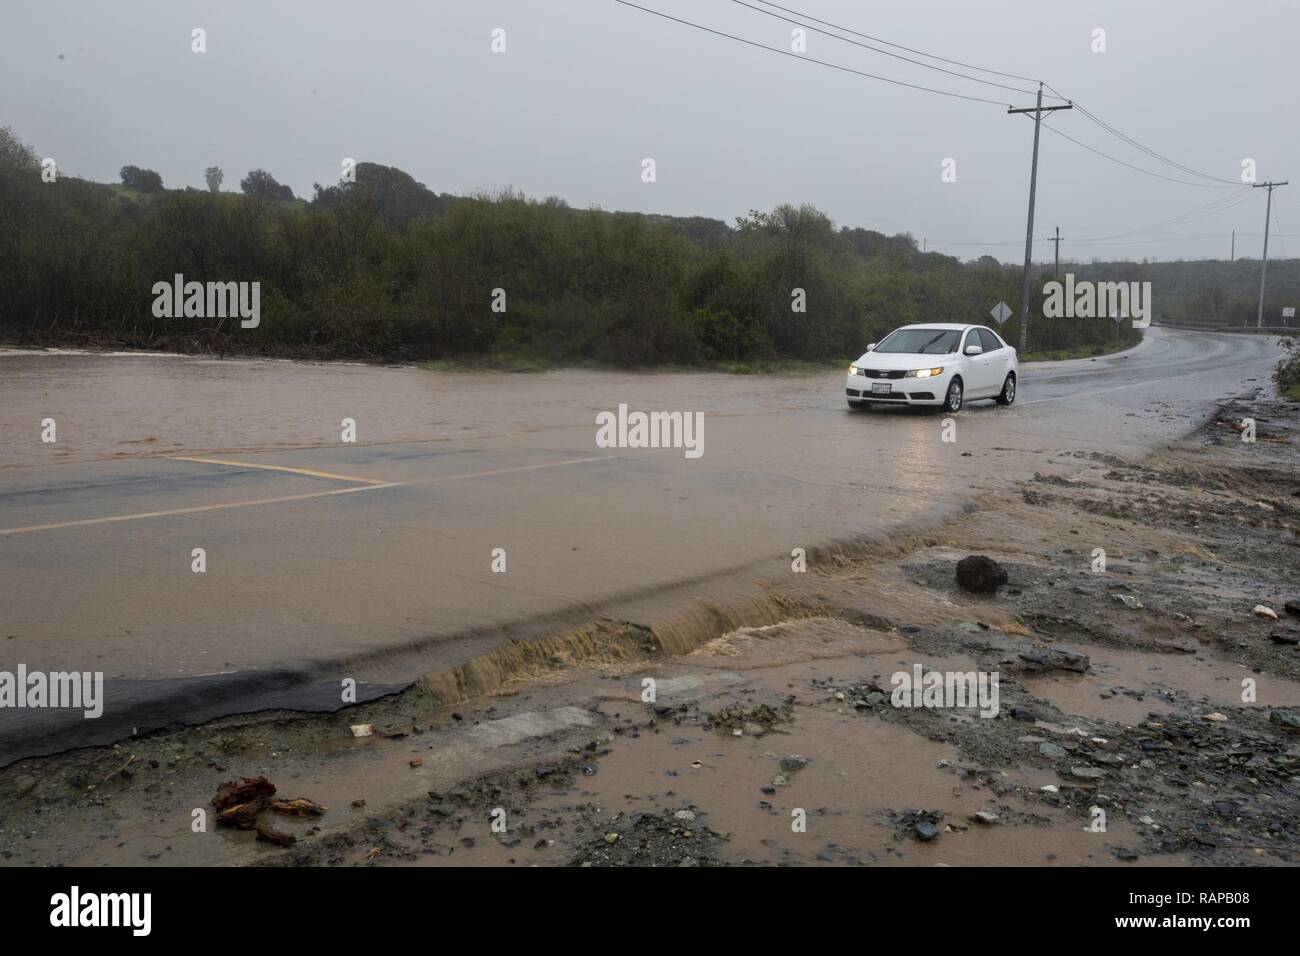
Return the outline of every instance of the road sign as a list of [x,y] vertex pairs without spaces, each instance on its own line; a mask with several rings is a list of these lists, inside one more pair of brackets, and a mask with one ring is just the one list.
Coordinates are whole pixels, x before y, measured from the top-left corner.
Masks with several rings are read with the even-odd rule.
[[1005,302],[1000,301],[989,313],[1000,326],[1012,315],[1012,310],[1007,306]]
[[1294,318],[1296,313],[1295,307],[1283,307],[1282,314],[1282,318]]

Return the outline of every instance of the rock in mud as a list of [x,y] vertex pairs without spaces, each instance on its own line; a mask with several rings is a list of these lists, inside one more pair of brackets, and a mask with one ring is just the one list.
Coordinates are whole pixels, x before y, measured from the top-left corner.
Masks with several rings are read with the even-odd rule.
[[281,847],[293,845],[296,841],[296,836],[275,829],[265,824],[256,826],[256,840],[268,842]]
[[1019,652],[1018,656],[1024,661],[1026,670],[1054,670],[1058,669],[1082,673],[1087,671],[1091,662],[1087,655],[1070,649],[1058,644],[1054,644],[1044,648]]
[[1294,616],[1300,616],[1300,599],[1293,599],[1285,602],[1284,609],[1287,614]]
[[982,555],[971,555],[960,560],[956,566],[956,581],[963,589],[976,593],[993,593],[1008,582],[1008,576],[1004,569],[992,558]]
[[934,824],[928,821],[920,821],[914,827],[914,831],[918,839],[924,842],[930,842],[936,839],[939,835],[940,831]]
[[1270,722],[1292,733],[1300,733],[1300,710],[1273,710],[1270,714]]
[[1105,777],[1105,771],[1098,768],[1090,767],[1070,767],[1063,774],[1077,779],[1092,780],[1099,780]]
[[1254,606],[1252,613],[1258,617],[1274,620],[1278,619],[1277,613],[1270,607],[1261,604]]

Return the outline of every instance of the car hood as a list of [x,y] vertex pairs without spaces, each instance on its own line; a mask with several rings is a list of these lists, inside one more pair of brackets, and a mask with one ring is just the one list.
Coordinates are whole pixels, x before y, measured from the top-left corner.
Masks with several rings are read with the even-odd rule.
[[958,359],[958,353],[883,353],[875,351],[868,351],[861,356],[852,364],[861,368],[884,370],[910,370],[951,365]]

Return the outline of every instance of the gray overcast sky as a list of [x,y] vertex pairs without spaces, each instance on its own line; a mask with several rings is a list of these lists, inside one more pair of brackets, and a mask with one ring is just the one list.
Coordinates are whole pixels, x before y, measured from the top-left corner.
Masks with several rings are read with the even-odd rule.
[[[603,0],[368,1],[6,0],[0,44],[0,120],[65,172],[107,182],[127,163],[156,168],[168,186],[203,185],[203,168],[220,164],[230,190],[250,168],[263,167],[307,197],[313,182],[335,182],[343,156],[399,166],[436,191],[460,194],[509,184],[535,197],[557,194],[572,204],[723,218],[789,201],[813,203],[839,223],[927,237],[930,249],[1018,262],[1022,254],[1033,123],[995,106],[916,92],[751,48]],[[1300,252],[1299,3],[1267,0],[1247,5],[1216,0],[911,0],[887,4],[829,0],[780,0],[782,5],[886,40],[982,67],[1040,78],[1151,149],[1201,172],[1237,181],[1245,156],[1257,160],[1259,180],[1291,178],[1294,185],[1275,191],[1272,257]],[[1232,190],[1184,186],[1135,173],[1045,132],[1042,139],[1036,235],[1093,238],[1127,233],[1232,195]],[[1259,257],[1266,191],[1258,188],[1242,205],[1127,243],[1062,244],[1073,258],[1225,257],[1234,227],[1239,255]],[[811,32],[806,55],[910,82],[1031,106],[1032,98],[917,67]],[[640,4],[788,50],[792,25],[725,0],[635,0]],[[1119,159],[1176,178],[1193,180],[1124,144],[1076,112],[1056,113],[1051,125]],[[190,52],[192,28],[207,29],[207,53]],[[641,183],[641,158],[656,159],[658,182]],[[491,52],[491,30],[506,29],[507,53]],[[1107,52],[1092,53],[1092,30],[1105,28]],[[957,182],[941,182],[941,163],[956,159]],[[1009,241],[1000,246],[949,245],[950,241]],[[1050,259],[1051,243],[1038,243],[1035,258]]]

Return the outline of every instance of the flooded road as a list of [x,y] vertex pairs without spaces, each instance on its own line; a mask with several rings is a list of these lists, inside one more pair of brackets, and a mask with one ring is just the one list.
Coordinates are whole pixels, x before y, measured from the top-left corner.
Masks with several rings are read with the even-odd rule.
[[[181,718],[195,705],[193,677],[223,673],[231,683],[204,704],[247,712],[282,701],[282,684],[240,682],[239,675],[274,673],[300,680],[398,683],[465,664],[508,641],[590,621],[598,615],[650,628],[696,605],[750,594],[756,581],[790,577],[793,549],[875,541],[884,554],[898,535],[925,528],[1033,474],[1072,474],[1092,455],[1138,455],[1189,430],[1223,399],[1266,381],[1278,349],[1265,337],[1185,333],[1152,328],[1141,347],[1117,357],[1025,368],[1018,403],[1008,410],[979,402],[956,415],[955,441],[943,441],[942,416],[897,408],[852,414],[844,405],[842,372],[775,376],[567,371],[532,374],[436,373],[418,369],[161,356],[0,352],[0,576],[6,596],[0,628],[4,659],[34,669],[104,671],[120,695],[117,709],[132,726]],[[601,448],[596,443],[596,415],[619,407],[703,413],[703,456],[691,460],[679,449]],[[43,419],[55,420],[57,442],[42,443]],[[345,420],[355,421],[355,442],[344,441]]]

